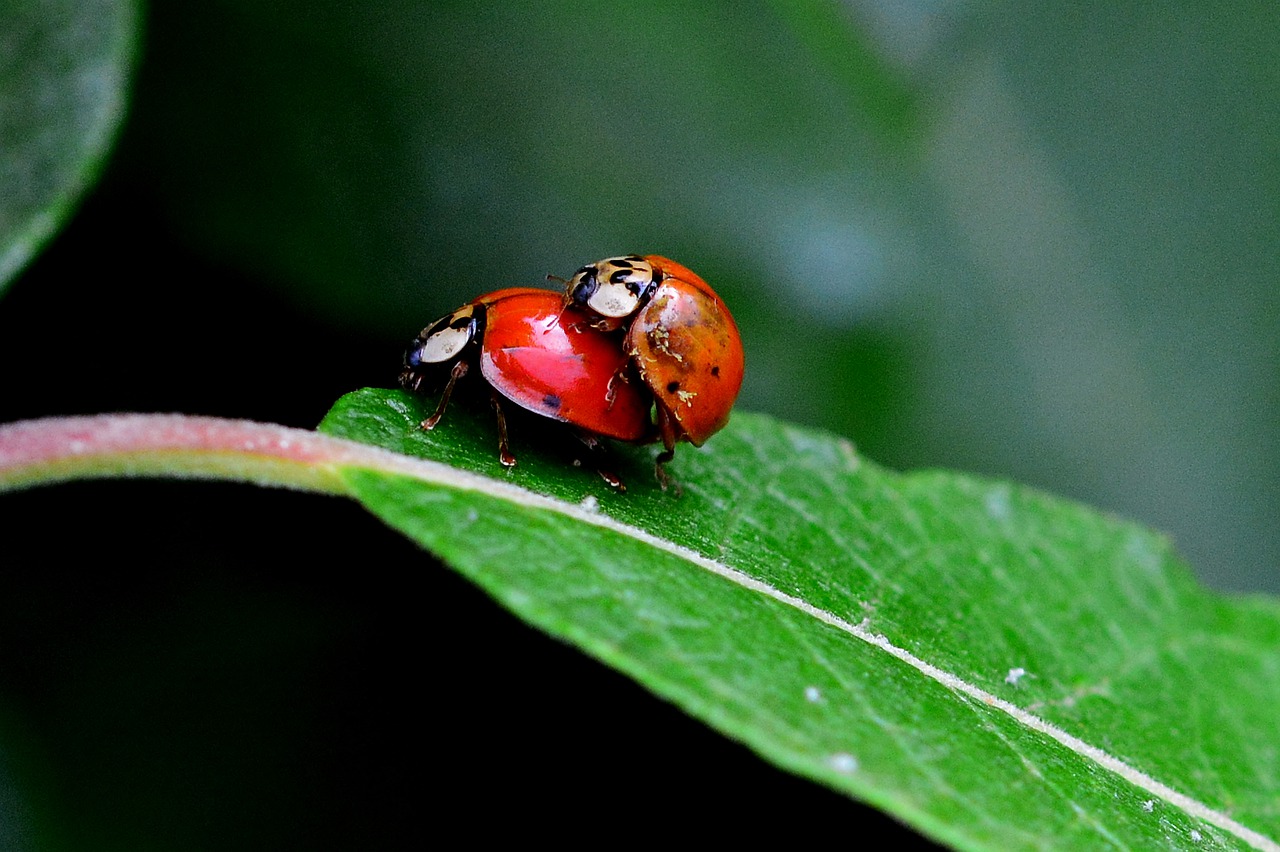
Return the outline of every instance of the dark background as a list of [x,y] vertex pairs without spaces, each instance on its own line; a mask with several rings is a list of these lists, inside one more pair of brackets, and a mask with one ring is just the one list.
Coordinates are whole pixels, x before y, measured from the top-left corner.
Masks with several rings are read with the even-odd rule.
[[[851,436],[868,457],[894,468],[951,467],[1027,482],[1166,529],[1206,582],[1227,590],[1280,590],[1280,352],[1280,106],[1280,22],[1264,2],[1205,12],[1199,4],[1088,4],[1030,14],[1020,4],[614,4],[332,3],[156,0],[145,13],[126,117],[101,176],[42,254],[10,284],[0,304],[0,420],[107,411],[181,411],[313,427],[342,392],[393,382],[403,344],[427,322],[482,291],[538,281],[607,255],[636,251],[671,255],[704,274],[735,310],[748,351],[742,407]],[[0,594],[0,785],[11,831],[57,849],[376,847],[426,841],[448,824],[488,837],[585,837],[597,822],[657,840],[690,822],[718,834],[800,823],[872,830],[876,814],[768,768],[601,667],[521,626],[417,549],[343,501],[225,484],[81,483],[0,497],[6,540]]]

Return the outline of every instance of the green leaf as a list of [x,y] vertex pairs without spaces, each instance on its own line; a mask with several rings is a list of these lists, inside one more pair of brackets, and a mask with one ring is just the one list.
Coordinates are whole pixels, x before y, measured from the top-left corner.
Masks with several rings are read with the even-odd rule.
[[456,404],[434,433],[417,430],[425,404],[397,391],[365,390],[339,400],[320,430],[488,474],[432,483],[349,468],[349,486],[369,509],[440,557],[526,621],[613,666],[774,763],[879,807],[937,839],[962,848],[1275,848],[1280,829],[1280,608],[1272,598],[1226,598],[1200,588],[1163,538],[1143,528],[1023,487],[948,472],[894,473],[865,460],[847,441],[742,412],[701,451],[682,446],[672,467],[684,495],[662,494],[651,481],[649,448],[619,450],[630,493],[612,494],[591,471],[514,437],[520,464],[508,474],[497,464],[494,428],[478,413]]
[[13,0],[0,5],[0,188],[0,288],[13,278],[54,234],[97,175],[125,110],[126,89],[135,46],[135,4],[127,0]]

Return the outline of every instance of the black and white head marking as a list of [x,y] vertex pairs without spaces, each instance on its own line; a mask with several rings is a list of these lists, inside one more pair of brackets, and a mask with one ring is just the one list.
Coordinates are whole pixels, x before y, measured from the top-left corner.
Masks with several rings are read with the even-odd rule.
[[478,309],[476,305],[467,305],[442,318],[423,330],[413,342],[405,355],[405,366],[411,368],[423,365],[442,364],[456,359],[476,337],[479,324]]
[[569,298],[576,304],[587,308],[604,317],[621,318],[635,313],[661,279],[661,274],[645,259],[635,254],[604,259],[580,268],[570,280],[567,287]]

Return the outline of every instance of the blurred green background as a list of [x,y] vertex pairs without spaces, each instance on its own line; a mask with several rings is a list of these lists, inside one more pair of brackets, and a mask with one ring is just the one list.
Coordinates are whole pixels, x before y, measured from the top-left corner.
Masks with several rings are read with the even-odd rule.
[[[402,345],[426,323],[480,292],[567,274],[586,261],[629,251],[667,254],[698,270],[732,306],[747,346],[748,374],[739,406],[849,436],[868,457],[895,468],[948,467],[1013,479],[1079,499],[1167,531],[1206,583],[1227,590],[1280,590],[1280,15],[1273,4],[920,2],[278,2],[153,0],[144,12],[126,119],[104,175],[50,246],[11,284],[0,305],[1,419],[114,410],[177,410],[313,426],[344,390],[393,382]],[[358,708],[306,721],[271,764],[284,779],[300,764],[321,775],[307,803],[354,782],[349,763],[333,758],[333,780],[299,756],[316,733],[340,754],[361,752],[351,730],[389,713],[412,730],[409,686],[376,681],[370,666],[431,679],[432,662],[489,631],[522,633],[456,583],[423,577],[423,558],[346,507],[237,489],[114,484],[4,497],[14,558],[5,578],[6,652],[26,649],[27,661],[7,666],[18,742],[44,741],[48,759],[25,760],[22,790],[51,810],[95,800],[87,774],[68,790],[58,779],[77,753],[67,731],[110,725],[99,714],[44,728],[53,707],[123,706],[90,690],[137,666],[151,685],[171,682],[145,648],[199,646],[203,622],[159,615],[184,606],[221,613],[210,647],[269,648],[249,666],[279,706],[337,689]],[[430,774],[438,730],[406,744],[394,726],[376,745],[414,755],[369,796],[387,806],[386,838],[414,836],[394,802],[417,765]],[[99,770],[149,776],[160,799],[112,805],[129,825],[152,806],[165,808],[187,763],[161,760],[162,737],[137,761],[99,754]],[[46,4],[78,27],[130,27],[127,3]],[[503,670],[541,696],[558,647]],[[124,541],[41,534],[50,523],[74,531],[85,513],[106,513],[91,528]],[[440,645],[423,645],[419,628],[442,605],[467,626],[440,627]],[[265,675],[298,663],[323,689],[298,692]],[[586,665],[619,692],[610,719],[647,699]],[[206,815],[192,804],[183,843],[196,849]],[[121,848],[144,848],[145,831],[120,829]],[[673,743],[700,736],[674,718]],[[100,640],[121,630],[136,638],[117,648]],[[463,748],[451,773],[476,772]],[[494,737],[522,736],[485,716]],[[220,801],[196,783],[190,801]],[[643,704],[639,720],[670,711]],[[179,668],[201,657],[172,651]],[[367,827],[371,804],[349,823]],[[86,576],[102,596],[83,599]]]

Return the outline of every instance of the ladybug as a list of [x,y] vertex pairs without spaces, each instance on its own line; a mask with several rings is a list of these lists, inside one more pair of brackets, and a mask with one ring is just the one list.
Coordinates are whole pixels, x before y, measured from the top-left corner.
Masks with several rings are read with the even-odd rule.
[[[596,449],[600,436],[641,444],[655,439],[651,415],[652,399],[644,387],[619,380],[628,368],[627,356],[615,337],[592,327],[590,317],[564,304],[562,296],[554,291],[529,288],[508,288],[485,294],[426,327],[408,346],[398,383],[412,393],[444,383],[437,409],[419,425],[425,430],[433,429],[442,417],[457,382],[477,366],[490,391],[490,399],[498,421],[500,462],[509,468],[517,463],[508,446],[506,420],[501,407],[504,399],[534,413],[571,425],[589,448]],[[616,476],[600,471],[609,485],[626,490]]]
[[675,443],[683,439],[698,447],[726,425],[743,379],[744,355],[738,329],[726,305],[703,279],[681,264],[659,255],[610,257],[582,267],[567,282],[564,303],[590,314],[592,327],[602,330],[625,329],[624,349],[633,368],[656,400],[657,430],[665,449],[657,458],[656,473],[665,490],[669,481],[663,465],[673,459]]

